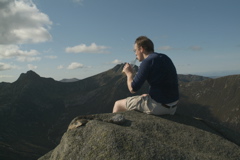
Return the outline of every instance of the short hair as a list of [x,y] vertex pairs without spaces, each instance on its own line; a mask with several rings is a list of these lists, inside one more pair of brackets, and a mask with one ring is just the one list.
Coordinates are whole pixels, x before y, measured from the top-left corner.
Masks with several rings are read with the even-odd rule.
[[144,36],[142,36],[138,37],[135,41],[135,45],[136,43],[138,47],[140,47],[145,48],[143,49],[147,52],[154,52],[154,44],[153,43],[148,37]]

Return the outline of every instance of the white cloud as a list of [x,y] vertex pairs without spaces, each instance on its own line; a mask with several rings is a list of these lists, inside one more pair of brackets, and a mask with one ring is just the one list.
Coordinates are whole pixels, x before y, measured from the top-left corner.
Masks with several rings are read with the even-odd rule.
[[0,45],[0,59],[8,59],[15,58],[17,61],[24,62],[38,61],[42,59],[39,57],[37,57],[35,56],[41,54],[37,51],[36,50],[24,51],[19,48],[19,46],[15,45]]
[[85,45],[87,44],[82,44],[72,47],[68,47],[64,50],[68,53],[109,53],[105,50],[108,48],[110,47],[108,47],[99,45],[99,46],[94,43],[93,43],[89,46]]
[[39,53],[39,52],[35,50],[25,51],[22,50],[18,47],[20,46],[14,45],[0,45],[0,59],[5,59],[14,58],[20,56],[35,56],[41,53]]
[[72,69],[83,68],[85,66],[83,64],[75,62],[73,62],[66,68],[68,69]]
[[53,49],[51,48],[49,48],[45,50],[44,49],[43,53],[49,54],[53,52]]
[[3,63],[0,62],[0,71],[9,70],[19,68],[17,66],[9,64]]
[[[51,27],[52,23],[47,15],[41,12],[31,0],[0,0],[0,55],[0,59],[15,59],[16,61],[25,62],[39,61],[41,58],[36,56],[40,54],[38,51],[32,49],[27,51],[20,49],[20,44],[44,42],[52,39],[49,31]],[[12,65],[5,65],[1,64],[1,69],[11,68],[13,69],[17,67]],[[28,65],[29,69],[36,69],[38,66]]]
[[41,57],[17,57],[17,61],[22,62],[27,62],[40,61],[41,59]]
[[170,46],[162,46],[157,49],[161,50],[172,50],[174,49]]
[[37,69],[37,66],[31,65],[33,64],[29,64],[27,65],[29,70],[32,70]]
[[39,11],[39,10],[36,6],[32,1],[33,0],[0,0],[0,36],[0,44],[12,44],[35,43],[44,42],[51,39],[51,34],[47,31],[51,28],[52,23],[47,15]]
[[62,65],[60,65],[56,68],[59,69],[63,69],[65,67]]
[[196,46],[192,46],[184,48],[176,48],[169,46],[162,46],[157,49],[167,51],[170,50],[189,50],[198,51],[202,50],[202,47],[195,45]]
[[15,76],[9,75],[0,75],[0,78],[13,78]]
[[198,46],[191,46],[188,48],[194,51],[198,51],[202,50],[202,47]]
[[115,64],[119,64],[123,62],[117,59],[116,59],[110,63]]
[[49,56],[45,56],[45,58],[52,59],[56,59],[57,57],[58,56],[50,55]]
[[81,5],[82,5],[84,0],[73,0],[73,2],[77,3]]

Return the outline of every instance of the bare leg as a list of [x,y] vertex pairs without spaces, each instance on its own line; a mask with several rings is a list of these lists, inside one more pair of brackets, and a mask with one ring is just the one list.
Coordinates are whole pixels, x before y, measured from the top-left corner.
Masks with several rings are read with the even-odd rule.
[[149,95],[148,94],[143,94],[140,96],[144,97]]
[[126,111],[127,110],[126,105],[126,99],[121,99],[123,100],[119,100],[115,102],[113,109],[113,113],[124,111]]

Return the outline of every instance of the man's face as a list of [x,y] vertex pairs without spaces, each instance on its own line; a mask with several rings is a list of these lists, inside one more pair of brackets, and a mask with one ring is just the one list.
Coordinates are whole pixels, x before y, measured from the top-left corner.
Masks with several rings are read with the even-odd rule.
[[134,50],[136,57],[140,63],[143,59],[144,61],[143,52],[143,48],[142,47],[138,47],[138,45],[136,44],[134,44]]

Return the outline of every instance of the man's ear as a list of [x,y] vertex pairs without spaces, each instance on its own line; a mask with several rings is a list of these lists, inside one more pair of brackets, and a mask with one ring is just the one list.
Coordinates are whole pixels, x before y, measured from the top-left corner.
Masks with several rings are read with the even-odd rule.
[[141,53],[145,51],[143,47],[141,46],[140,45],[139,49]]

